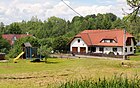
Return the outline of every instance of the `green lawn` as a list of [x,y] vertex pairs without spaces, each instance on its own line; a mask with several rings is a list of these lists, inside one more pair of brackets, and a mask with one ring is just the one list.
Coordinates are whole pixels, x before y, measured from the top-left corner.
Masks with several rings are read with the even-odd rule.
[[130,61],[131,60],[140,61],[140,52],[137,52],[135,55],[131,56],[129,56]]
[[[6,63],[0,63],[0,88],[45,88],[49,85],[48,84],[54,85],[52,84],[56,85],[62,82],[75,79],[84,79],[82,78],[89,79],[87,78],[97,79],[100,77],[111,77],[116,74],[123,74],[129,76],[127,77],[131,77],[135,75],[135,74],[140,75],[140,61],[132,60],[133,59],[124,61],[122,60],[113,60],[95,59],[88,59],[82,58],[78,59],[61,59],[53,58],[55,59],[49,58],[47,63],[42,62],[38,63],[33,63],[28,60],[19,60],[19,62],[18,63],[14,63],[11,61],[10,61]],[[125,65],[123,66],[121,65],[122,61]]]

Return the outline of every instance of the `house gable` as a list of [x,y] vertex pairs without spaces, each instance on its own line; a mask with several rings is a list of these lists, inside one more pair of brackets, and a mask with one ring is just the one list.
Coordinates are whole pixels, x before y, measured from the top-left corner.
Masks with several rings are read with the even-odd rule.
[[118,42],[113,39],[102,39],[100,43],[116,43]]
[[82,38],[76,38],[71,42],[71,46],[73,46],[78,47],[76,46],[86,47],[87,45],[83,40]]
[[[87,45],[83,40],[82,38],[74,38],[70,45],[70,51],[72,51],[75,47],[76,51],[74,52],[80,52],[80,49],[85,48],[86,48],[86,52],[85,50],[86,54],[88,50],[87,51],[88,46]],[[77,48],[77,49],[76,50],[76,48]]]

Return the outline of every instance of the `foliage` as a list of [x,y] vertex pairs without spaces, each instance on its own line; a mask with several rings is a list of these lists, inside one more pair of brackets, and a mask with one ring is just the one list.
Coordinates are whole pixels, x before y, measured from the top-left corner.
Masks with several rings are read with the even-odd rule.
[[[129,15],[121,19],[119,18],[115,15],[111,13],[108,13],[104,14],[99,14],[95,15],[95,14],[88,15],[84,17],[78,16],[73,17],[72,21],[67,21],[65,20],[54,16],[49,18],[46,20],[42,21],[35,16],[32,17],[30,21],[24,21],[16,23],[13,23],[9,25],[4,26],[4,23],[1,22],[0,25],[0,33],[3,34],[11,33],[13,34],[28,33],[33,35],[37,40],[40,46],[39,46],[41,51],[45,53],[45,52],[50,53],[51,50],[58,51],[63,51],[67,50],[67,45],[69,40],[73,38],[76,34],[86,29],[88,30],[107,29],[109,29],[108,30],[117,28],[119,29],[126,28],[127,31],[134,35],[136,40],[139,41],[140,39],[140,30],[139,32],[140,25],[139,27],[140,18],[139,16],[135,17],[137,18],[137,23],[130,21],[134,18],[129,17],[129,19],[126,18],[128,18]],[[16,51],[18,49],[13,49],[17,47],[13,47],[12,50]],[[19,49],[17,52],[19,52],[20,48]],[[34,46],[38,46],[38,43],[37,45]],[[14,46],[16,46],[15,44]],[[13,56],[15,56],[14,54]],[[127,19],[127,22],[126,20]]]
[[1,37],[0,38],[0,52],[4,53],[8,53],[10,49],[11,46],[10,45],[7,40],[6,40]]
[[140,29],[140,27],[138,23],[140,22],[140,17],[136,17],[136,21],[138,22],[132,21],[130,21],[134,19],[130,18],[127,20],[127,25],[126,23],[127,27],[126,25],[127,32],[128,30],[131,34],[135,35],[136,40],[139,41],[140,39],[140,30],[137,29]]
[[13,23],[8,26],[6,26],[5,33],[10,34],[21,34],[22,32],[22,31],[18,23]]
[[[48,38],[53,38],[53,39],[57,37],[64,36],[70,38],[71,38],[77,34],[78,33],[86,29],[92,30],[97,29],[106,29],[121,28],[125,28],[129,31],[128,32],[132,33],[132,30],[135,37],[136,35],[136,39],[139,40],[139,27],[138,22],[139,24],[139,19],[140,17],[137,16],[138,23],[131,23],[132,18],[129,18],[124,24],[124,22],[126,19],[126,17],[125,17],[122,19],[119,18],[115,15],[111,13],[108,13],[104,14],[99,14],[95,15],[95,14],[84,16],[86,17],[74,16],[71,22],[54,16],[49,18],[43,22],[39,19],[38,20],[37,16],[33,16],[30,21],[24,21],[17,23],[13,23],[9,25],[5,26],[1,21],[1,25],[0,29],[1,33],[16,33],[14,34],[27,33],[32,34],[37,38],[41,39]],[[134,26],[132,27],[129,26],[135,25],[135,28],[133,29]]]
[[4,32],[4,23],[2,22],[0,22],[0,34],[3,34]]
[[133,12],[129,14],[131,15],[135,18],[133,19],[136,19],[136,17],[139,13],[140,9],[140,0],[127,0],[127,4],[133,9]]
[[118,76],[115,76],[110,79],[108,79],[104,77],[103,79],[99,78],[98,80],[91,80],[91,79],[79,81],[79,80],[70,81],[65,83],[63,83],[57,88],[139,88],[140,86],[140,80],[137,76],[132,79],[127,78],[129,77],[123,77],[121,74],[120,76],[116,77]]
[[60,37],[62,36],[58,37],[54,39],[52,47],[54,51],[65,52],[66,52],[68,46],[67,46],[69,39],[65,37]]
[[41,39],[38,39],[38,44],[39,42],[40,48],[38,49],[38,53],[42,55],[43,56],[48,57],[52,50],[53,50],[52,47],[52,38],[45,38]]

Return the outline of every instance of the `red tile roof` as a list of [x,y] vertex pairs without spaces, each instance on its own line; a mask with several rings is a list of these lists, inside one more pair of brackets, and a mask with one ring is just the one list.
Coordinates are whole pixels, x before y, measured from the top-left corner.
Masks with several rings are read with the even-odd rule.
[[[113,29],[111,30],[85,30],[75,36],[75,38],[79,37],[82,38],[87,45],[90,46],[94,45],[95,46],[123,46],[123,40],[124,36],[123,38],[124,32],[124,31],[120,29]],[[111,39],[115,40],[116,43],[106,43],[100,42],[104,39]],[[130,37],[134,38],[131,34],[127,33],[126,34],[126,40],[129,36]]]
[[13,45],[13,41],[12,43],[14,37],[16,37],[16,39],[23,38],[24,37],[31,36],[33,35],[28,34],[30,35],[24,34],[3,34],[2,37],[3,38],[7,40],[10,44],[11,45]]

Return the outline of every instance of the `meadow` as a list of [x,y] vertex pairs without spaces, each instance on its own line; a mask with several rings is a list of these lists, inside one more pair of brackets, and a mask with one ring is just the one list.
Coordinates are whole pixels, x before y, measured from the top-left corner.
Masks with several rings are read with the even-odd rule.
[[[89,79],[92,80],[99,80],[99,78],[103,79],[105,78],[107,79],[105,80],[110,79],[116,75],[120,76],[121,74],[123,77],[127,77],[127,79],[131,79],[135,76],[139,77],[140,75],[140,64],[139,55],[135,55],[137,56],[128,57],[131,59],[129,60],[110,60],[106,59],[86,58],[77,58],[73,59],[57,58],[49,58],[47,59],[47,63],[43,62],[30,62],[30,60],[19,60],[18,63],[13,63],[13,61],[12,60],[8,60],[10,61],[4,63],[0,63],[0,88],[41,88],[60,87],[64,88],[66,82],[75,82],[75,80],[79,80],[76,82],[83,83],[78,81]],[[125,65],[122,65],[122,61],[123,63]],[[87,83],[88,83],[88,81],[84,81]]]

